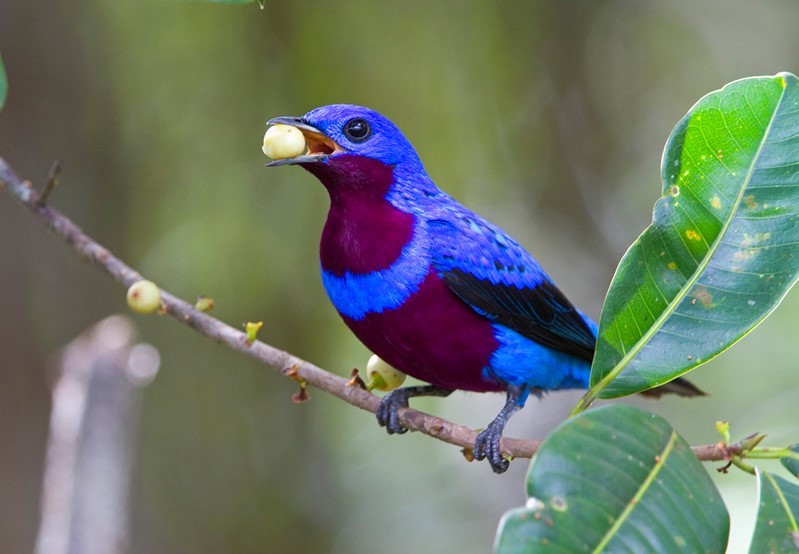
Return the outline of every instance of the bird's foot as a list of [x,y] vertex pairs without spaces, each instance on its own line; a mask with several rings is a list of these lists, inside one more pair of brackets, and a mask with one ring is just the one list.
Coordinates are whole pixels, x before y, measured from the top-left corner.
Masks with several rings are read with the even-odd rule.
[[414,386],[395,389],[384,396],[379,405],[376,414],[379,425],[386,428],[389,434],[401,434],[405,433],[409,430],[400,424],[399,409],[408,407],[410,398],[418,396],[432,396],[445,397],[452,393],[452,389],[447,389],[431,385]]
[[505,472],[509,466],[509,459],[502,454],[500,447],[500,443],[505,426],[510,417],[523,406],[530,392],[529,386],[508,386],[506,402],[503,408],[494,420],[488,425],[486,429],[479,433],[475,441],[474,454],[475,459],[480,460],[487,459],[493,471],[498,474]]
[[402,406],[408,408],[410,395],[407,388],[399,388],[390,392],[383,397],[378,407],[376,414],[378,422],[381,427],[385,427],[389,434],[403,434],[409,430],[401,425],[399,419],[399,410]]
[[493,471],[498,474],[503,473],[509,468],[509,460],[501,453],[500,444],[504,426],[504,422],[498,425],[495,419],[486,429],[479,433],[475,441],[474,454],[475,459],[480,460],[487,459],[490,464]]

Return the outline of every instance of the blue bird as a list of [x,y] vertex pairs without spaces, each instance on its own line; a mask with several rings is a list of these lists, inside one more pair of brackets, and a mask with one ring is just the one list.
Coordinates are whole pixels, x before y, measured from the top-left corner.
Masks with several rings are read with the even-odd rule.
[[[475,459],[487,459],[496,473],[504,472],[509,464],[500,449],[500,440],[508,419],[523,406],[530,393],[562,389],[587,388],[598,326],[573,306],[533,258],[517,241],[440,190],[431,180],[412,145],[389,119],[370,109],[352,105],[330,105],[315,109],[301,117],[276,117],[267,123],[295,126],[304,135],[308,150],[299,156],[273,161],[268,166],[299,165],[318,178],[328,191],[331,203],[320,246],[322,281],[330,299],[348,327],[373,352],[398,369],[431,385],[400,388],[384,395],[377,412],[378,423],[390,433],[406,433],[398,418],[399,407],[407,407],[410,397],[426,395],[447,396],[454,390],[506,392],[506,403],[494,420],[478,435],[474,448]],[[665,391],[691,397],[704,393],[680,377],[649,392],[656,396]]]

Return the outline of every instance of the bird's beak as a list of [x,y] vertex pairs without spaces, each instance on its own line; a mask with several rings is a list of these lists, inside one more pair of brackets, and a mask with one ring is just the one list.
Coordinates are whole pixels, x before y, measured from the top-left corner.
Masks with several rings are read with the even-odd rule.
[[293,126],[301,131],[305,139],[307,150],[305,154],[289,158],[275,160],[266,164],[269,167],[319,162],[325,160],[330,156],[345,151],[343,148],[320,130],[306,123],[302,118],[287,116],[283,116],[274,118],[268,121],[267,125],[283,124]]

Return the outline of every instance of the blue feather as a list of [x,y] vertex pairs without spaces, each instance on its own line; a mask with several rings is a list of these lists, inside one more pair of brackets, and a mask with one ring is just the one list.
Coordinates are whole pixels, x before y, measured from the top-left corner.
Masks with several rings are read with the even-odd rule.
[[356,321],[363,319],[368,313],[378,313],[400,307],[412,294],[416,293],[429,271],[430,264],[426,246],[428,240],[423,232],[423,228],[417,227],[411,241],[404,246],[398,259],[386,269],[365,273],[353,273],[348,271],[343,275],[339,276],[330,271],[322,269],[322,281],[329,297],[336,308],[340,313]]
[[577,388],[587,388],[590,372],[590,362],[575,357],[569,354],[543,346],[502,325],[495,325],[496,335],[500,345],[491,357],[489,373],[506,383],[517,386],[525,385],[546,390]]
[[435,197],[436,207],[425,207],[425,212],[433,212],[433,219],[428,219],[435,267],[453,291],[476,311],[487,318],[517,332],[531,341],[530,348],[537,348],[541,345],[590,361],[592,360],[596,337],[595,324],[578,311],[557,288],[534,259],[520,244],[497,227],[457,203],[444,193]]

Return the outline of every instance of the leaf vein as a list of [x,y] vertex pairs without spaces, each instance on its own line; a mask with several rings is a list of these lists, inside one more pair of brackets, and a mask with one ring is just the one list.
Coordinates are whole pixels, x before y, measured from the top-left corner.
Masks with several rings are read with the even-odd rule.
[[678,437],[676,431],[672,431],[670,438],[658,457],[656,458],[656,462],[646,479],[642,482],[639,488],[627,504],[626,508],[615,521],[611,527],[596,547],[593,552],[595,554],[601,553],[612,539],[615,537],[621,527],[628,519],[630,515],[640,501],[643,496],[648,490],[665,463],[668,457],[671,452]]

